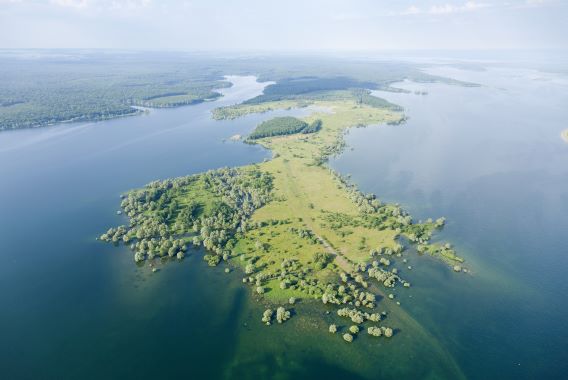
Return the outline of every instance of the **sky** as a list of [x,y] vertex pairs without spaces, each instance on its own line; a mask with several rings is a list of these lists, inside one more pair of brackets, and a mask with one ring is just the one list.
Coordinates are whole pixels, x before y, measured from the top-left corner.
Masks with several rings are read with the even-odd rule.
[[391,49],[434,49],[457,50],[492,49],[568,49],[568,0],[487,0],[483,1],[413,0],[182,0],[0,0],[0,48],[91,48],[223,51],[371,51]]

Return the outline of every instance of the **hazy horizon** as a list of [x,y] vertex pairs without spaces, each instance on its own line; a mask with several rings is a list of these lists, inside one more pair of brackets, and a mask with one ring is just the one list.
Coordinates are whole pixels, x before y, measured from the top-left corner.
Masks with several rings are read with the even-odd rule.
[[568,48],[568,3],[557,0],[473,1],[430,0],[424,1],[379,1],[359,0],[351,2],[313,0],[308,3],[295,0],[284,3],[272,1],[246,0],[231,3],[202,1],[104,0],[0,0],[0,48],[7,49],[31,48],[50,49],[106,49],[220,51],[289,52],[342,52],[428,50],[460,51],[464,50],[535,49],[564,50]]

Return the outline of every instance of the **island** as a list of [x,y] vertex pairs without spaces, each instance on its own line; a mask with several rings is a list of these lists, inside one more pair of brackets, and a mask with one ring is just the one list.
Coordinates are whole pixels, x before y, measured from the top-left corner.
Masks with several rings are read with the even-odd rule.
[[568,143],[568,129],[567,129],[563,131],[562,130],[561,135],[562,139],[567,143]]
[[389,338],[396,334],[396,327],[384,322],[387,313],[379,307],[379,299],[400,306],[395,293],[409,290],[411,283],[405,279],[404,273],[413,269],[407,260],[414,255],[426,255],[440,260],[456,272],[465,272],[463,261],[449,243],[431,243],[432,235],[446,223],[444,218],[415,221],[400,205],[382,202],[375,195],[362,192],[347,178],[327,166],[328,158],[341,152],[345,146],[344,135],[349,128],[381,124],[399,124],[406,120],[402,108],[372,95],[365,89],[333,90],[302,94],[290,94],[276,98],[264,95],[251,101],[213,110],[214,119],[232,118],[273,109],[313,106],[316,111],[304,118],[286,117],[273,118],[258,125],[246,139],[245,143],[258,144],[272,151],[272,159],[245,167],[223,168],[194,175],[154,182],[124,195],[121,205],[131,224],[112,228],[100,236],[100,240],[130,245],[138,265],[164,263],[185,258],[191,245],[205,247],[204,258],[210,266],[225,265],[227,273],[234,269],[242,273],[242,281],[256,297],[272,304],[259,318],[259,323],[270,325],[274,322],[283,323],[292,316],[291,309],[296,302],[320,302],[334,307],[337,322],[329,326],[329,332],[350,343],[364,331],[372,337]]

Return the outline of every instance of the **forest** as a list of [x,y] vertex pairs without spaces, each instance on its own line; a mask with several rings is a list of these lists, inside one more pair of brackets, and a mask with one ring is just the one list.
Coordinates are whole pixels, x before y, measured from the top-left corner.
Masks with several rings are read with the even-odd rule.
[[307,134],[316,132],[321,128],[322,122],[318,119],[309,124],[294,117],[277,117],[263,122],[255,128],[255,130],[249,135],[248,139],[253,140],[261,138],[300,133]]
[[193,104],[216,98],[221,96],[216,90],[230,85],[217,70],[203,68],[204,64],[198,61],[191,64],[182,64],[174,60],[163,62],[151,57],[141,57],[141,62],[128,55],[113,60],[100,55],[82,55],[70,57],[61,57],[32,60],[0,54],[0,130],[39,127],[64,122],[95,121],[136,114],[141,111],[132,106],[161,108]]
[[[68,50],[62,51],[0,51],[0,130],[40,127],[65,122],[94,121],[133,115],[141,112],[135,106],[156,108],[173,107],[195,104],[220,97],[219,90],[231,84],[224,80],[224,75],[256,75],[259,81],[277,81],[266,87],[265,93],[246,102],[250,105],[289,99],[299,102],[303,100],[311,101],[349,89],[381,89],[389,91],[401,91],[391,87],[392,83],[406,79],[422,82],[442,82],[460,85],[472,84],[426,74],[413,64],[386,62],[349,62],[329,57],[323,61],[310,65],[314,58],[269,56],[263,57],[236,55],[229,59],[212,55],[168,52],[159,53],[87,51]],[[377,102],[377,99],[363,96],[362,102]]]

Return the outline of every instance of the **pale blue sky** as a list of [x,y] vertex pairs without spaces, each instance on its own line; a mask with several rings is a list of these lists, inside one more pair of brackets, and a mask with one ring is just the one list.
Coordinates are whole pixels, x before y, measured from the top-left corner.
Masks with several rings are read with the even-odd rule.
[[351,0],[347,1],[329,0],[223,0],[123,0],[0,0],[0,48],[102,48],[283,51],[413,49],[462,49],[541,48],[568,49],[568,0],[453,1],[449,0]]

